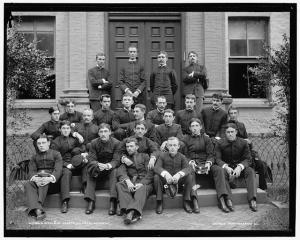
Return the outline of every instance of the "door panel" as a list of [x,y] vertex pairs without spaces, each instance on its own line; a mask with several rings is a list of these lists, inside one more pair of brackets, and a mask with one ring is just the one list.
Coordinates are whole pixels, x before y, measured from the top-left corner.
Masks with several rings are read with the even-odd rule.
[[[178,91],[175,96],[176,109],[179,109],[181,105],[181,96],[180,92],[181,88],[181,62],[180,21],[137,21],[139,22],[131,21],[112,22],[110,24],[110,46],[109,50],[110,54],[110,60],[109,69],[114,83],[113,87],[116,91],[113,91],[113,107],[121,107],[121,103],[120,103],[122,95],[119,85],[119,72],[121,67],[128,59],[128,47],[131,45],[137,46],[138,50],[138,58],[145,69],[145,74],[147,82],[147,90],[149,89],[150,74],[157,66],[157,56],[160,50],[165,50],[168,54],[169,59],[168,62],[168,66],[176,70],[178,83],[179,86]],[[150,99],[149,91],[147,91],[147,98]],[[150,109],[150,105],[147,105],[147,109]],[[146,102],[150,104],[150,100]]]

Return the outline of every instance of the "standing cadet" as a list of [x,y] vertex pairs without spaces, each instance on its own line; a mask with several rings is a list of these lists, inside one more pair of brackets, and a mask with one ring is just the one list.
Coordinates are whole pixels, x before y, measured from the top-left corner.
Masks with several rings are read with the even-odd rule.
[[134,46],[130,46],[128,49],[129,60],[128,61],[122,68],[120,71],[119,79],[120,83],[120,87],[123,93],[127,93],[133,96],[134,102],[135,104],[138,103],[146,104],[145,89],[146,84],[145,79],[144,67],[140,65],[140,64],[137,59],[137,48]]
[[165,96],[158,96],[156,99],[156,104],[157,108],[148,112],[147,116],[147,120],[150,120],[155,126],[156,127],[159,125],[164,123],[163,115],[167,105],[166,98]]
[[147,170],[149,160],[149,156],[144,153],[140,153],[137,151],[139,147],[136,139],[131,137],[126,139],[126,157],[132,161],[131,165],[122,164],[118,169],[117,175],[119,179],[119,181],[116,186],[117,189],[121,212],[123,212],[127,215],[123,222],[126,224],[130,224],[135,222],[141,219],[142,215],[142,211],[148,197],[151,193],[153,189],[153,173],[151,170]]
[[162,96],[162,95],[166,97],[167,104],[167,108],[174,109],[174,96],[176,92],[178,87],[177,84],[176,73],[174,69],[171,69],[167,66],[168,56],[167,52],[161,50],[157,57],[158,63],[158,67],[155,71],[151,73],[150,78],[150,91],[151,91],[153,95],[152,102],[153,107],[155,106],[154,102],[158,96]]
[[196,96],[196,107],[197,111],[201,111],[202,107],[203,107],[204,93],[205,91],[208,87],[208,81],[207,76],[206,69],[204,65],[199,65],[198,62],[198,55],[196,52],[192,51],[188,53],[189,65],[184,68],[183,71],[183,92],[185,97],[188,94],[192,94]]
[[100,96],[104,94],[111,94],[112,83],[110,79],[110,75],[108,70],[106,69],[105,68],[105,54],[103,53],[97,53],[96,56],[96,60],[97,66],[94,67],[88,70],[88,83],[89,93],[90,105],[94,112],[95,112],[101,108],[99,101]]

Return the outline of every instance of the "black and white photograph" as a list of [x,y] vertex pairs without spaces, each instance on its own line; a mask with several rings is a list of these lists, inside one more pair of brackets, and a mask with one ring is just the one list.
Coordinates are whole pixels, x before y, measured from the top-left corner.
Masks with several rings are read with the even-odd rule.
[[231,236],[250,237],[295,237],[296,205],[296,107],[297,4],[292,2],[230,3],[172,2],[168,1],[128,2],[113,1],[60,3],[54,2],[27,3],[6,1],[2,5],[4,14],[3,21],[3,189],[4,237],[227,237]]

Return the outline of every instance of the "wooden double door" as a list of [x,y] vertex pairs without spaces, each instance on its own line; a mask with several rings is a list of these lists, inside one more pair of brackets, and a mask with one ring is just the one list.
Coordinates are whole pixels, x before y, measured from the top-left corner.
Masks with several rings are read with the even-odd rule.
[[182,60],[181,53],[181,40],[180,21],[111,21],[109,24],[109,68],[113,82],[112,100],[113,99],[112,107],[116,108],[121,106],[122,93],[119,87],[119,73],[121,68],[128,60],[128,47],[133,45],[137,47],[138,51],[138,59],[145,69],[146,85],[147,109],[150,109],[150,76],[151,72],[158,66],[157,57],[159,51],[163,50],[168,53],[168,60],[167,65],[175,70],[178,78],[178,90],[175,96],[175,103],[176,109],[180,109],[181,99],[181,64]]

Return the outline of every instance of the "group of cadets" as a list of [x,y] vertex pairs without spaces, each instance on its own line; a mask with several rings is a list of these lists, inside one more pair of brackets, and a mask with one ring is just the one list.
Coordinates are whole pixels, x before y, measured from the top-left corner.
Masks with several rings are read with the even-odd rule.
[[[138,221],[142,216],[142,210],[150,193],[156,195],[156,213],[160,215],[164,211],[163,193],[173,189],[176,193],[179,188],[183,193],[183,208],[188,213],[200,213],[197,194],[197,190],[204,181],[211,182],[216,189],[219,208],[224,212],[234,211],[231,194],[231,189],[235,179],[244,178],[248,192],[249,207],[253,211],[257,211],[255,173],[254,166],[263,173],[259,164],[253,165],[251,154],[251,143],[248,138],[245,125],[237,120],[238,109],[233,106],[229,107],[228,113],[221,108],[223,98],[221,94],[213,94],[211,107],[202,108],[204,90],[207,86],[205,68],[195,62],[196,52],[189,53],[190,64],[185,70],[185,84],[191,89],[185,95],[185,109],[174,112],[174,94],[177,89],[176,72],[166,66],[167,53],[162,51],[158,56],[159,67],[151,76],[151,89],[154,94],[156,108],[147,113],[143,95],[145,84],[143,69],[136,61],[137,51],[135,47],[129,47],[129,62],[120,73],[121,88],[123,92],[121,109],[111,110],[111,97],[108,90],[111,85],[108,72],[104,67],[105,55],[97,54],[97,67],[89,70],[89,79],[94,92],[90,90],[90,101],[91,109],[85,109],[82,113],[75,110],[75,103],[72,99],[65,101],[65,113],[61,115],[58,107],[50,107],[49,112],[51,119],[31,135],[37,152],[29,163],[30,180],[26,185],[26,192],[30,216],[43,220],[46,215],[43,206],[47,193],[61,190],[61,213],[67,213],[69,206],[71,182],[72,175],[82,175],[82,190],[87,203],[85,213],[90,214],[94,212],[96,199],[95,190],[108,183],[110,192],[110,206],[107,214],[124,216],[124,223],[128,224]],[[266,189],[265,177],[260,175],[260,188]],[[192,81],[194,88],[188,86]]]

